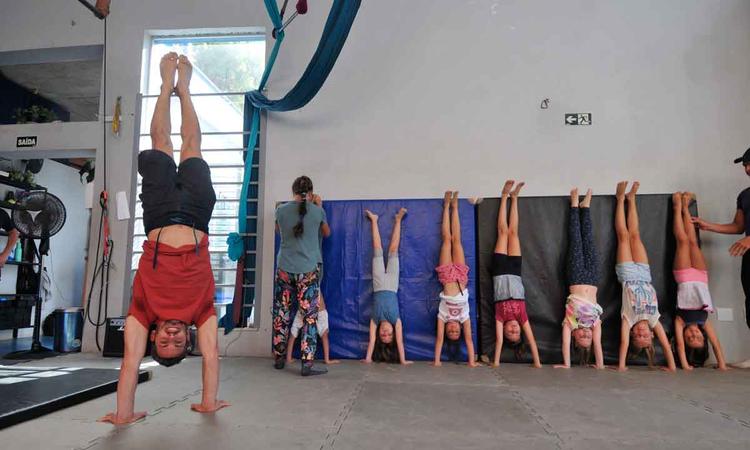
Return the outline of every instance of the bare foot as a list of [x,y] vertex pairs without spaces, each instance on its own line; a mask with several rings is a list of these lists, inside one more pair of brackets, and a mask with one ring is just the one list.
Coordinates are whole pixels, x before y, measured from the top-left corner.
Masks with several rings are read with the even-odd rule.
[[683,193],[679,192],[676,192],[672,194],[672,198],[673,206],[676,206],[681,207],[682,203]]
[[626,181],[621,181],[617,183],[616,194],[615,194],[617,199],[620,200],[625,198],[625,191],[627,187],[628,182]]
[[457,191],[453,191],[451,200],[451,204],[454,208],[457,207],[458,203],[458,198],[459,192]]
[[452,192],[450,191],[446,191],[444,195],[444,205],[449,205],[451,201]]
[[175,82],[175,75],[178,65],[178,57],[176,52],[169,52],[162,57],[160,64],[160,73],[162,80],[162,85],[161,87],[162,91],[169,91],[170,93],[174,90]]
[[178,77],[177,84],[175,89],[178,95],[189,95],[189,86],[193,70],[192,65],[188,58],[184,55],[179,55],[179,63],[177,69],[178,73]]
[[696,198],[695,194],[691,192],[683,192],[682,195],[682,199],[685,204],[686,205],[690,205],[692,201]]
[[579,205],[583,208],[589,208],[591,203],[592,197],[592,193],[593,195],[592,189],[589,188],[587,191],[585,196],[583,200]]
[[517,184],[516,185],[514,189],[510,192],[510,196],[514,198],[518,197],[519,194],[522,188],[523,188],[525,184],[526,183],[522,181]]
[[504,196],[509,195],[512,189],[515,182],[514,180],[507,180],[504,184],[502,190],[502,195]]
[[570,197],[571,207],[576,208],[579,206],[579,199],[578,188],[575,188],[570,191]]
[[473,205],[477,205],[480,204],[483,200],[483,198],[479,197],[471,197],[467,200]]
[[340,360],[332,359],[327,359],[329,360],[324,360],[325,364],[329,365],[332,364],[339,364],[340,362]]
[[365,210],[365,215],[372,221],[377,222],[379,217],[380,216],[376,215],[369,210]]
[[395,220],[399,221],[400,220],[406,215],[407,211],[407,209],[402,207],[396,214],[395,216]]
[[206,405],[202,403],[198,404],[191,404],[191,410],[196,412],[203,413],[211,413],[217,411],[222,408],[231,406],[230,402],[216,399],[213,404]]
[[637,194],[637,192],[639,188],[639,183],[638,181],[634,181],[632,185],[631,190],[627,193],[627,197],[630,202],[634,201]]

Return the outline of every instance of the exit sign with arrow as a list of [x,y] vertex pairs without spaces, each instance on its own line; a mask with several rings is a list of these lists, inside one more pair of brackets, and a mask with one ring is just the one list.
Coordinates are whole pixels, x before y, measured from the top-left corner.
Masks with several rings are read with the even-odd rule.
[[591,125],[592,121],[592,113],[565,113],[565,125]]

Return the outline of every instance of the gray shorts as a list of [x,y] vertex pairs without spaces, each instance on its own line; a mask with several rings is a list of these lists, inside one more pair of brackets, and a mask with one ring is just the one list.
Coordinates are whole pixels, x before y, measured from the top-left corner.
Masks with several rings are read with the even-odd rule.
[[502,275],[497,275],[493,277],[494,297],[495,302],[512,299],[517,300],[525,300],[525,292],[521,277],[517,275],[504,274]]
[[374,250],[372,264],[373,292],[384,291],[388,291],[397,292],[399,283],[399,260],[398,253],[389,254],[387,264],[387,269],[386,267],[382,250]]

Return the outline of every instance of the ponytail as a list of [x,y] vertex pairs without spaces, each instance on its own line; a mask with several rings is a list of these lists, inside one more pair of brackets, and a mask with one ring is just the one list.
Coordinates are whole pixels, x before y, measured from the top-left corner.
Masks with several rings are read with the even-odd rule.
[[302,236],[304,232],[304,217],[307,212],[306,199],[307,193],[302,193],[303,199],[299,203],[298,211],[299,215],[299,219],[297,224],[293,228],[295,238],[298,238]]
[[298,209],[299,219],[297,224],[293,227],[293,231],[295,238],[300,238],[304,232],[304,218],[307,212],[307,195],[313,192],[313,184],[310,178],[306,176],[299,176],[293,183],[292,188],[293,194],[302,196]]

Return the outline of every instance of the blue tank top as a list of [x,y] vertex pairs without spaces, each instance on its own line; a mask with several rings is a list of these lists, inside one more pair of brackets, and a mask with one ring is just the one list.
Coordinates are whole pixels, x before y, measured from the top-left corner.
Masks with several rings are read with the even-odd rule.
[[708,316],[708,312],[705,310],[689,310],[677,309],[677,315],[682,318],[687,325],[693,324],[704,325],[707,320]]

